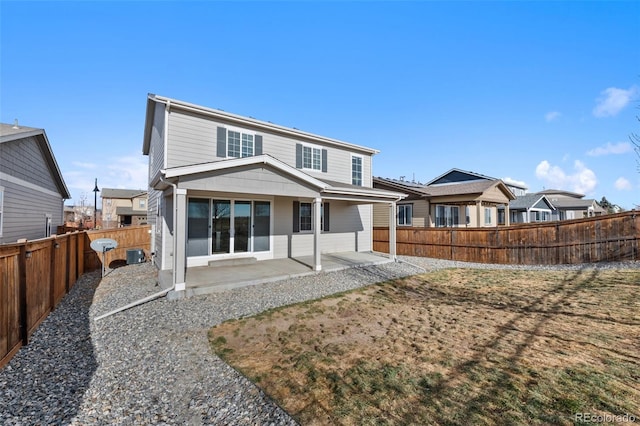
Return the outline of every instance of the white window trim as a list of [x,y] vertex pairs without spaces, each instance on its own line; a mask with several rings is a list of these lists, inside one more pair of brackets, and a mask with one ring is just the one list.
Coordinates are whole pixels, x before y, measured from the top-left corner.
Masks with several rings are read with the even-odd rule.
[[[312,233],[313,231],[313,226],[314,222],[313,217],[313,203],[311,202],[300,202],[299,205],[298,219],[299,221],[299,232],[302,233]],[[303,209],[302,206],[305,205],[309,205],[310,215],[310,228],[308,229],[302,229],[302,213]]]
[[52,214],[47,213],[46,215],[45,213],[45,228],[44,237],[47,238],[51,236],[52,232],[52,225],[53,227],[52,220]]
[[[226,158],[244,158],[256,155],[255,154],[255,145],[256,133],[239,128],[233,127],[226,127]],[[230,144],[229,140],[230,132],[236,132],[240,134],[239,156],[237,157],[229,155]],[[252,136],[251,149],[251,155],[245,156],[242,155],[243,139],[243,135]]]
[[[445,204],[436,204],[435,209],[434,220],[435,218],[435,224],[434,222],[435,227],[456,227],[460,226],[460,206],[457,206]],[[450,226],[446,221],[447,216],[446,212],[448,211],[452,214],[454,207],[458,212],[457,218],[458,216],[458,222],[453,224],[454,215],[451,214],[450,216],[452,220],[452,224]],[[438,225],[438,218],[439,220],[438,211],[438,207],[443,207],[445,211],[444,220],[445,218],[445,225]]]
[[[364,159],[363,155],[351,154],[350,168],[351,174],[351,182],[353,185],[360,186],[364,186]],[[359,185],[355,183],[354,182],[353,174],[354,172],[353,158],[359,158],[360,160],[360,168],[361,166],[360,175],[360,183]]]
[[[397,207],[397,226],[412,226],[413,210],[413,203],[406,203],[404,204],[398,204]],[[404,215],[405,223],[401,224],[400,221],[400,214],[401,206],[405,213]],[[410,208],[410,213],[411,213],[408,218],[408,222],[407,223],[406,210],[408,208]]]
[[[314,233],[314,226],[315,222],[314,217],[314,213],[315,211],[313,207],[313,202],[300,201],[299,203],[300,209],[299,207],[298,217],[299,231],[297,232],[302,234],[309,233]],[[301,213],[303,204],[309,204],[311,212],[311,229],[307,230],[302,230],[302,217]],[[322,201],[320,210],[321,218],[321,232],[324,232],[324,211],[325,203]]]
[[[301,157],[302,165],[302,170],[308,170],[321,172],[323,170],[322,155],[322,150],[324,149],[322,146],[305,143],[301,143],[302,149],[302,159]],[[305,167],[305,148],[309,148],[311,151],[311,156],[310,161],[311,167]],[[319,158],[318,168],[314,167],[314,161],[313,163],[314,154],[314,150],[318,150]]]
[[488,207],[485,207],[484,210],[484,224],[487,225],[492,225],[493,221],[492,214],[492,209]]

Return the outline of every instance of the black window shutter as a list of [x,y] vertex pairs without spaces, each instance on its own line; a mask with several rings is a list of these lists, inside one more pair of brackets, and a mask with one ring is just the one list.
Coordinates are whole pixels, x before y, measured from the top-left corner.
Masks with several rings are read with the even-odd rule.
[[301,169],[302,167],[302,145],[300,144],[296,144],[296,168]]
[[327,172],[327,151],[326,149],[322,149],[322,172]]
[[293,204],[293,232],[300,232],[300,224],[299,219],[300,209],[300,205],[299,201],[294,201]]
[[323,215],[323,231],[328,232],[330,231],[330,203],[326,202],[324,203],[323,204],[323,210],[324,208]]
[[257,135],[255,136],[255,140],[254,149],[255,155],[262,155],[263,147],[262,145],[263,139],[261,135]]
[[223,158],[227,156],[226,139],[226,129],[223,127],[217,127],[217,156],[219,157],[223,157]]

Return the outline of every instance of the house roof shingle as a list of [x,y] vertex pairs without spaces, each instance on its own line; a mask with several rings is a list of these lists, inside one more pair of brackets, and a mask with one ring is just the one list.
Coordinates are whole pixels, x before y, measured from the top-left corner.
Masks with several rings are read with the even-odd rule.
[[107,188],[103,188],[101,191],[102,198],[125,199],[129,199],[137,197],[142,195],[146,195],[148,191],[140,190],[125,189]]

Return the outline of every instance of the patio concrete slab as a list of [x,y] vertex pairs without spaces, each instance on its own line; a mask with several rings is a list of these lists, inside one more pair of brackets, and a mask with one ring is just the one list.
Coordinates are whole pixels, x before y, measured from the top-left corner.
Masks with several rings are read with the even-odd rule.
[[[223,291],[246,286],[309,275],[319,273],[313,270],[313,256],[303,256],[305,257],[265,260],[241,265],[219,266],[205,266],[188,268],[186,275],[186,286],[185,297]],[[394,261],[384,253],[364,252],[343,252],[339,253],[324,254],[321,256],[322,272],[336,271],[354,267],[361,267],[385,263]],[[166,288],[170,286],[172,271],[160,271],[160,281],[162,286]]]

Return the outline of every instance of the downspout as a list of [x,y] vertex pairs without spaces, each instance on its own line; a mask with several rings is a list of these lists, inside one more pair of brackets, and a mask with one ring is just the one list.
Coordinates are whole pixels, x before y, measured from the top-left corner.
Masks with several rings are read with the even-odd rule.
[[173,222],[174,236],[173,241],[174,257],[174,262],[172,274],[172,286],[169,288],[135,301],[121,307],[99,316],[95,317],[94,321],[97,321],[112,315],[131,308],[148,302],[158,298],[164,296],[175,289],[176,279],[175,254],[177,246],[175,235],[177,223],[177,204],[176,199],[177,185],[171,182],[165,180],[162,176],[162,172],[161,170],[160,181],[173,187],[173,203],[174,207]]

